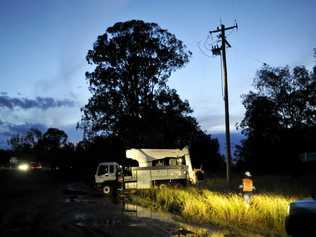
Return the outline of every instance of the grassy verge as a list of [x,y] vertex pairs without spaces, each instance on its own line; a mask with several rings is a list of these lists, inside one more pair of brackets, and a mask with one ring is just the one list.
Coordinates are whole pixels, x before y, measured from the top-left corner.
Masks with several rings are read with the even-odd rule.
[[298,197],[292,196],[288,196],[283,194],[267,193],[256,194],[253,198],[250,206],[245,203],[242,197],[237,194],[230,191],[210,191],[210,188],[203,187],[197,188],[198,187],[176,188],[168,187],[168,188],[139,191],[132,197],[133,201],[141,205],[154,207],[169,211],[180,216],[189,222],[204,224],[212,224],[244,231],[248,231],[269,236],[286,236],[284,228],[284,221],[287,214],[288,204]]

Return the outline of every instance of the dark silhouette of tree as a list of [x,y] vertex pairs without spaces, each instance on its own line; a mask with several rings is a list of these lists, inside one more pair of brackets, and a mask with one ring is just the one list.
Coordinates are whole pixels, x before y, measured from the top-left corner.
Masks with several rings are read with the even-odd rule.
[[176,91],[168,88],[167,81],[172,72],[184,66],[188,61],[191,54],[180,40],[166,30],[161,28],[156,23],[146,23],[137,19],[125,22],[119,22],[108,28],[104,34],[99,36],[94,45],[93,50],[89,50],[87,57],[88,62],[96,66],[94,71],[86,73],[92,95],[88,103],[83,109],[83,114],[82,124],[89,126],[89,131],[95,134],[110,134],[121,137],[127,146],[148,146],[152,145],[165,146],[176,146],[186,143],[194,131],[198,129],[195,119],[189,116],[192,111],[187,101],[182,101]]
[[256,88],[259,96],[265,96],[271,99],[276,105],[278,112],[281,117],[279,124],[286,128],[302,127],[316,124],[315,98],[316,100],[316,82],[314,73],[310,73],[305,67],[295,67],[291,72],[288,67],[280,68],[273,68],[265,64],[262,69],[258,71],[257,76],[254,82]]
[[9,161],[12,156],[13,156],[13,152],[10,150],[0,149],[0,165],[3,166],[7,166],[9,165]]
[[10,137],[7,142],[8,142],[8,145],[10,145],[12,150],[18,153],[25,152],[23,151],[28,151],[30,147],[26,144],[24,142],[24,137],[20,134],[15,134]]
[[31,128],[31,129],[27,131],[25,136],[24,137],[24,142],[30,145],[32,149],[33,148],[34,148],[42,138],[42,133],[39,129],[35,128]]
[[316,67],[310,73],[304,66],[296,67],[292,70],[288,67],[283,67],[274,68],[264,64],[258,72],[253,84],[257,92],[250,91],[247,95],[243,95],[243,104],[246,110],[245,116],[240,125],[242,131],[247,137],[237,149],[237,154],[241,161],[251,168],[266,171],[280,171],[284,170],[295,169],[299,163],[298,154],[307,151],[312,151],[311,142],[316,139],[315,126],[316,128]]
[[238,146],[237,149],[237,156],[244,160],[248,161],[249,168],[268,170],[277,154],[274,154],[275,150],[273,146],[279,144],[279,134],[280,130],[279,121],[279,116],[275,104],[267,97],[263,96],[259,96],[253,93],[249,93],[244,99],[243,104],[246,109],[245,116],[239,127],[244,128],[242,132],[247,138],[242,141],[242,147]]
[[223,157],[221,157],[218,151],[219,151],[219,145],[218,140],[213,138],[209,135],[208,135],[203,132],[199,132],[194,137],[191,144],[190,149],[190,153],[192,160],[192,164],[194,167],[201,168],[205,171],[212,172],[212,173],[216,172],[221,171],[224,169],[225,165]]
[[14,135],[9,138],[8,143],[11,147],[11,148],[16,154],[20,155],[29,153],[33,153],[38,143],[42,137],[42,133],[39,129],[35,128],[31,128],[24,134],[18,134]]
[[53,168],[63,166],[69,166],[69,162],[65,160],[69,158],[66,154],[68,150],[73,148],[73,153],[74,151],[73,145],[67,142],[68,137],[66,133],[62,130],[55,128],[48,128],[46,132],[43,134],[36,147],[38,151],[40,154],[40,160],[46,163],[52,167]]
[[49,128],[43,135],[42,139],[41,140],[41,146],[45,148],[43,149],[50,150],[57,150],[66,145],[67,143],[68,135],[63,131],[56,128]]

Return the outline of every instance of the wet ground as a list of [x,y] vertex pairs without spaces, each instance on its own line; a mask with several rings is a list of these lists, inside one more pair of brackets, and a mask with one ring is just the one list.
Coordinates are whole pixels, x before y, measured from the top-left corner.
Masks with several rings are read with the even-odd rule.
[[148,209],[121,201],[125,199],[115,199],[106,197],[95,190],[86,183],[75,179],[68,179],[63,176],[57,175],[48,171],[42,171],[23,173],[13,170],[0,170],[0,183],[1,187],[0,204],[0,237],[29,236],[42,236],[46,237],[55,236],[73,236],[77,237],[86,236],[190,236],[235,236],[227,232],[208,226],[204,227],[191,225],[178,220],[173,216],[169,214]]

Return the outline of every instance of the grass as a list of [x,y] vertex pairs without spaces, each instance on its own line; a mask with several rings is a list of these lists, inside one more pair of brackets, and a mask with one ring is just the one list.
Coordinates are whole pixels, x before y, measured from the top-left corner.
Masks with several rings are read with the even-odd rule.
[[[198,187],[192,187],[178,188],[168,187],[161,189],[156,189],[137,191],[132,200],[138,204],[157,208],[169,211],[180,216],[186,221],[201,224],[215,224],[215,225],[234,229],[237,231],[248,231],[254,233],[262,234],[266,236],[286,236],[284,228],[284,223],[287,212],[288,204],[293,201],[306,195],[302,189],[302,185],[286,184],[282,184],[282,180],[266,183],[262,183],[262,192],[255,194],[250,205],[246,204],[243,199],[234,188],[228,188],[222,179],[218,180],[208,180]],[[257,189],[261,186],[258,181]],[[277,189],[277,183],[280,189]]]

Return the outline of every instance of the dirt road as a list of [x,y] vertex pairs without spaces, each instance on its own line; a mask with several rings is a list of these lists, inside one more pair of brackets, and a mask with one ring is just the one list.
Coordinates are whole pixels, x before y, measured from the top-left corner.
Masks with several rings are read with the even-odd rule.
[[13,170],[0,170],[0,183],[1,187],[0,204],[0,236],[6,237],[23,236],[42,236],[46,237],[55,236],[73,236],[77,237],[86,236],[182,236],[196,236],[196,233],[184,229],[174,221],[167,218],[161,218],[155,213],[146,213],[142,208],[143,213],[137,213],[137,208],[113,202],[110,198],[106,198],[84,183],[77,180],[69,180],[47,171],[42,171],[23,173]]

